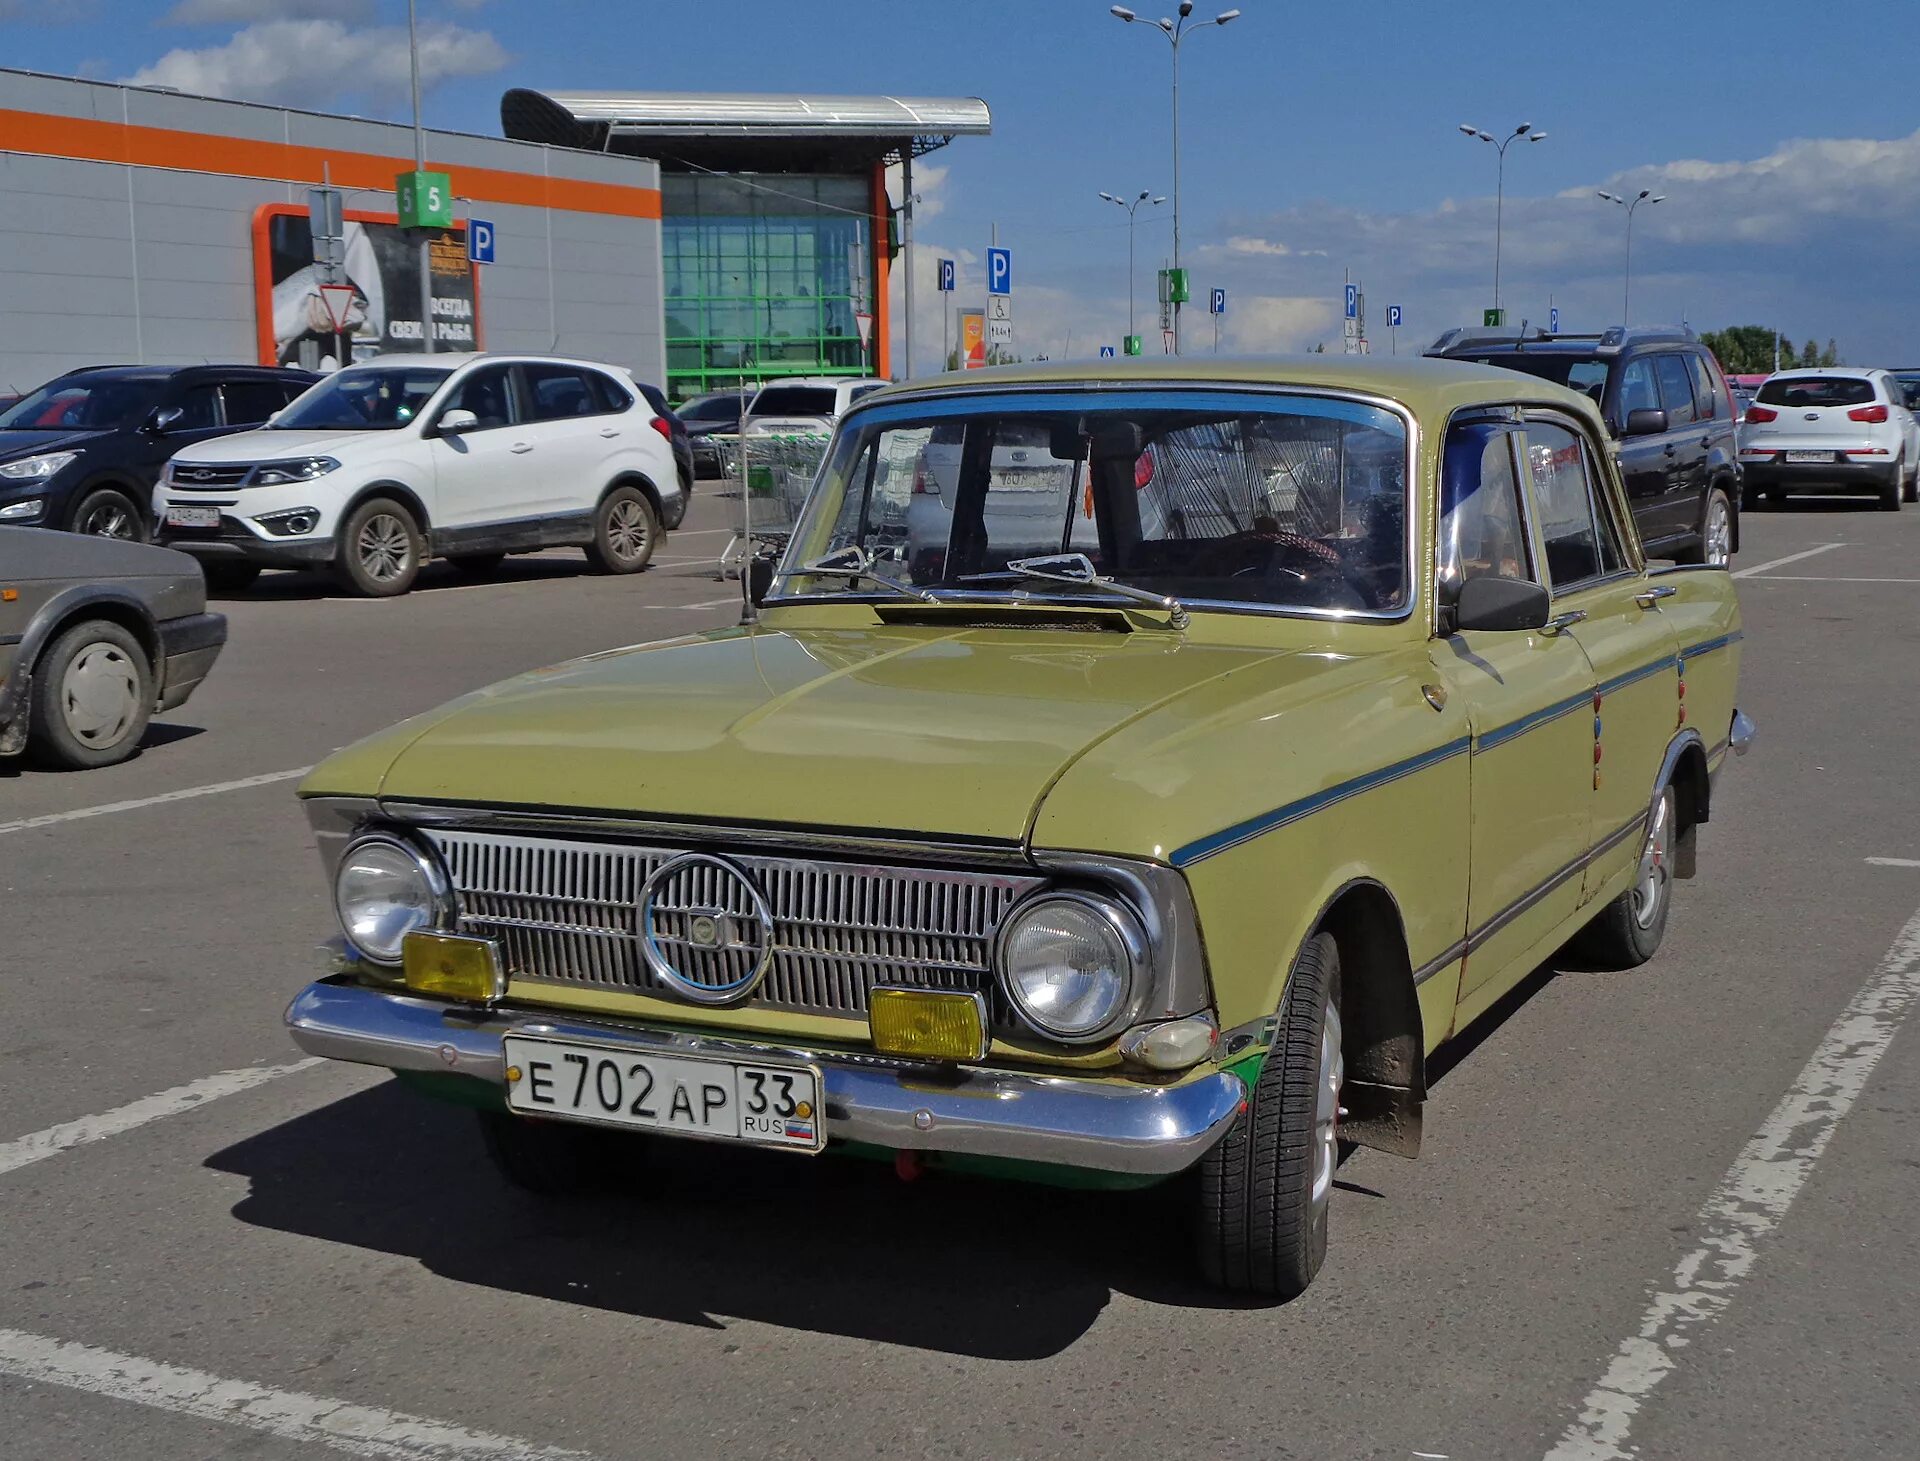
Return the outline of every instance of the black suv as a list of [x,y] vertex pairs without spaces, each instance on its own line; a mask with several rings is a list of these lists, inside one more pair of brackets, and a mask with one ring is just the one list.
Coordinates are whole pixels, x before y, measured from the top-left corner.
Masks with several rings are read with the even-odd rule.
[[156,366],[115,365],[84,368],[64,374],[0,411],[0,526],[40,526],[144,542],[151,536],[150,495],[163,465],[174,453],[204,440],[259,426],[320,378],[302,370],[244,365]]
[[1617,440],[1622,473],[1640,537],[1649,557],[1724,565],[1739,546],[1740,477],[1736,441],[1737,416],[1727,382],[1715,357],[1687,327],[1614,328],[1600,334],[1553,334],[1543,331],[1454,329],[1442,335],[1425,353],[1430,356],[1473,361],[1517,371],[1589,394]]

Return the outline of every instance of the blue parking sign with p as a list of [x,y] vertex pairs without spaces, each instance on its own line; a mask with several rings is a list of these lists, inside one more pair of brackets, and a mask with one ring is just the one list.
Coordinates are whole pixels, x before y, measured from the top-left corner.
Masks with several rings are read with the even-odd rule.
[[1390,328],[1397,328],[1401,326],[1403,317],[1401,307],[1397,305],[1390,305],[1387,309],[1387,323]]
[[1550,307],[1550,317],[1549,332],[1557,334],[1560,330],[1560,313],[1557,307]]
[[1217,315],[1223,315],[1226,311],[1227,293],[1225,289],[1216,287],[1210,291],[1210,313]]
[[470,217],[467,227],[468,258],[471,263],[492,265],[495,258],[495,231],[491,222]]
[[987,292],[992,295],[1009,295],[1011,291],[1011,249],[994,247],[987,250]]
[[1349,282],[1345,287],[1344,315],[1348,319],[1358,319],[1358,286]]
[[953,259],[940,259],[938,263],[938,291],[943,292],[954,292],[956,287],[956,265]]

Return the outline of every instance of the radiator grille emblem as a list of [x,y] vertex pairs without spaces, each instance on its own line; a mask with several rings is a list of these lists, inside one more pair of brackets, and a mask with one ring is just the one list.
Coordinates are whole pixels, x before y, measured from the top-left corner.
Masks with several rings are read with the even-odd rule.
[[772,959],[773,921],[764,896],[741,868],[722,858],[690,852],[664,862],[645,882],[638,904],[644,956],[654,975],[682,996],[699,1004],[716,1005],[736,1002],[750,996],[766,974]]

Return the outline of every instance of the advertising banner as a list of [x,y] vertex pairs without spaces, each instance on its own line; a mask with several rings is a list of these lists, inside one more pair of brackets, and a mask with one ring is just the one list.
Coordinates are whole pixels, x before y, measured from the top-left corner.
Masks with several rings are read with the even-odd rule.
[[958,312],[960,323],[961,345],[961,366],[966,369],[979,368],[986,364],[985,315],[982,309],[963,309]]
[[[401,231],[394,216],[347,211],[344,223],[344,262],[330,281],[327,269],[315,263],[308,211],[291,205],[269,205],[257,211],[254,223],[254,257],[259,361],[326,371],[379,354],[420,349],[423,338],[417,248],[414,237]],[[459,224],[430,235],[434,348],[458,352],[482,348],[476,267],[469,261],[465,227]],[[330,310],[322,285],[349,285],[354,293],[343,310]],[[336,331],[334,313],[345,315]]]

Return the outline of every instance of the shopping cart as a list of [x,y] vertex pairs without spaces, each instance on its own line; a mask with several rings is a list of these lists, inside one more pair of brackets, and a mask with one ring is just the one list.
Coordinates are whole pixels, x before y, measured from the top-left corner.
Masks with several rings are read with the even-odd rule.
[[722,577],[738,577],[742,563],[753,556],[775,556],[783,552],[823,460],[831,438],[827,433],[714,434],[707,439],[714,445],[725,472],[723,479],[738,491],[744,477],[745,503],[733,527],[733,535],[717,563]]

